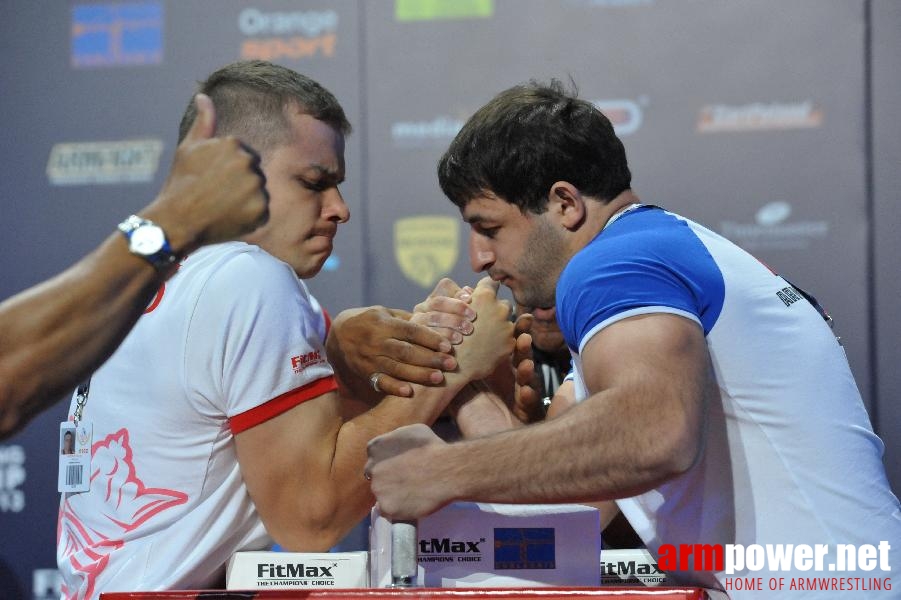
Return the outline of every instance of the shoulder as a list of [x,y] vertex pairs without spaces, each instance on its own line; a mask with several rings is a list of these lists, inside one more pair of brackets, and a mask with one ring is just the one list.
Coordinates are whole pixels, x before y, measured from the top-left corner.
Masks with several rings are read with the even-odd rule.
[[201,249],[188,257],[183,263],[176,277],[195,287],[204,295],[214,294],[224,298],[234,294],[247,298],[258,295],[265,296],[288,292],[292,295],[308,295],[306,289],[289,266],[256,246],[240,242],[228,242]]
[[258,324],[265,320],[272,320],[281,323],[286,319],[294,320],[301,319],[316,322],[320,320],[321,308],[305,285],[288,265],[256,246],[239,242],[230,242],[205,248],[189,256],[175,278],[182,278],[186,297],[196,298],[191,318],[195,319],[204,312],[228,319],[236,317]]
[[703,321],[708,331],[719,313],[724,293],[724,282],[719,268],[699,235],[700,227],[686,219],[658,208],[647,206],[625,214],[600,233],[573,258],[564,270],[557,287],[557,315],[568,341],[572,348],[591,328],[633,315],[656,312],[672,312]]
[[561,274],[561,289],[578,288],[588,280],[614,280],[622,282],[637,276],[657,276],[661,273],[671,273],[689,277],[701,275],[708,271],[717,272],[717,266],[700,235],[705,229],[688,219],[653,206],[643,206],[617,220],[600,233],[574,256]]
[[[607,257],[616,258],[654,254],[658,254],[662,247],[669,247],[674,243],[694,236],[688,220],[655,206],[642,206],[622,215],[596,235],[588,244],[573,257],[570,266],[607,265],[611,262]],[[598,261],[598,254],[604,251],[604,261]]]
[[271,278],[296,280],[296,276],[288,265],[269,254],[257,246],[240,242],[228,242],[203,248],[188,257],[182,265],[196,273],[208,273],[210,277],[225,278],[245,277],[254,280],[266,280]]

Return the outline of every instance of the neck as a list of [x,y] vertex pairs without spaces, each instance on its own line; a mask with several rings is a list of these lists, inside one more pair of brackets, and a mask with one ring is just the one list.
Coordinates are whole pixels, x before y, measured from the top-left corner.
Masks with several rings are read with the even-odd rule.
[[612,218],[633,204],[640,202],[639,197],[630,190],[626,190],[604,205],[600,202],[590,202],[587,209],[588,215],[586,221],[586,227],[583,228],[583,235],[579,236],[579,241],[578,248],[580,249],[586,245],[600,233]]

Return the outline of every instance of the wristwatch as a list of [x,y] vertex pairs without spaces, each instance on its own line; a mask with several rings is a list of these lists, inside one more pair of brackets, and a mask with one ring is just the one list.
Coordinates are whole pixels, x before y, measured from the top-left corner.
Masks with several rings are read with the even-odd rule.
[[128,241],[129,249],[132,253],[145,259],[158,269],[163,269],[177,262],[177,257],[173,252],[162,228],[151,221],[132,214],[117,226]]

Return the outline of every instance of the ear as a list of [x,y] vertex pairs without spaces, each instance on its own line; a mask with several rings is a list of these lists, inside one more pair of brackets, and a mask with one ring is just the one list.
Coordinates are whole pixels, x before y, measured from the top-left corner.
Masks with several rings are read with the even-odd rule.
[[569,230],[576,230],[586,219],[586,209],[585,200],[577,187],[566,181],[557,181],[551,186],[548,196],[548,210],[557,215],[562,225]]

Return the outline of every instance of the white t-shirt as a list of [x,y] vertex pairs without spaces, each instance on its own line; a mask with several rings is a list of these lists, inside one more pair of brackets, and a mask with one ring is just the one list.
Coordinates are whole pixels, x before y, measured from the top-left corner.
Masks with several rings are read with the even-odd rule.
[[[690,569],[668,573],[678,582],[722,589],[730,577],[772,577],[883,578],[893,575],[882,571],[832,572],[827,565],[836,559],[837,544],[877,545],[881,541],[889,541],[897,564],[901,545],[901,509],[889,486],[882,463],[883,444],[873,431],[842,348],[821,315],[795,288],[745,251],[710,230],[657,207],[641,206],[622,214],[569,262],[557,285],[557,316],[573,356],[576,392],[580,400],[587,396],[580,353],[595,333],[626,316],[668,312],[694,321],[703,328],[721,397],[708,407],[706,446],[698,464],[684,474],[638,497],[618,500],[620,509],[653,553],[662,545],[757,544],[827,544],[832,554],[824,562],[825,571],[742,571],[734,574]],[[901,594],[897,581],[893,592],[841,591],[841,598],[898,598]],[[784,590],[785,599],[823,598],[839,592]],[[733,591],[732,599],[768,597],[768,591]]]
[[[323,348],[328,318],[290,267],[253,245],[231,242],[201,249],[188,257],[165,285],[115,354],[93,375],[83,420],[94,424],[90,492],[63,494],[58,524],[58,565],[63,577],[63,598],[97,598],[100,592],[206,588],[220,584],[226,561],[235,551],[267,548],[271,543],[243,482],[236,455],[234,435],[337,387]],[[74,415],[74,398],[68,418]]]

